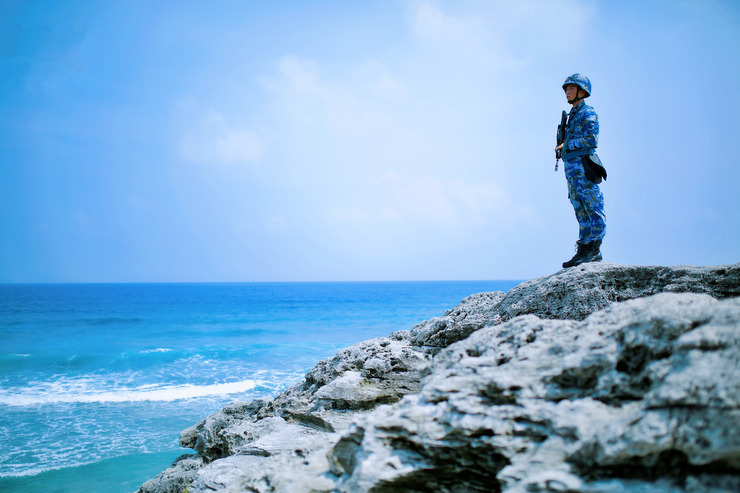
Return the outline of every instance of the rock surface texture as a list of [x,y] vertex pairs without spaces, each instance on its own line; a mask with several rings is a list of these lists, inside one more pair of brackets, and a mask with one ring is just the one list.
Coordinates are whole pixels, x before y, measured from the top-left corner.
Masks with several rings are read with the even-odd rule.
[[583,265],[523,283],[508,292],[473,294],[442,316],[388,336],[357,344],[316,365],[301,382],[273,399],[233,404],[181,433],[181,445],[196,450],[141,487],[140,492],[339,492],[591,492],[740,492],[740,264],[715,267],[638,267],[603,263]]

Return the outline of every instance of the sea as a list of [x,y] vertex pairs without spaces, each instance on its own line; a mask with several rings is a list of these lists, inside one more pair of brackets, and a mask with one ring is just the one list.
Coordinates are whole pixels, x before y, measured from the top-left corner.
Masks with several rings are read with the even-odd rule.
[[318,361],[333,356],[339,349],[399,330],[409,330],[418,322],[441,315],[472,293],[509,290],[519,281],[424,282],[57,284],[0,285],[0,492],[83,492],[130,493],[165,469],[179,456],[193,451],[179,447],[179,433],[231,402],[273,397],[298,382]]

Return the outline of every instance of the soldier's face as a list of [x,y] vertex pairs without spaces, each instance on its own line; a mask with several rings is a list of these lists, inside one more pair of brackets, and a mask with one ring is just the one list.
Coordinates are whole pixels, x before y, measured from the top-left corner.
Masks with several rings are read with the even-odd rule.
[[568,84],[565,89],[565,93],[568,100],[574,100],[577,96],[578,91],[578,87],[574,84]]

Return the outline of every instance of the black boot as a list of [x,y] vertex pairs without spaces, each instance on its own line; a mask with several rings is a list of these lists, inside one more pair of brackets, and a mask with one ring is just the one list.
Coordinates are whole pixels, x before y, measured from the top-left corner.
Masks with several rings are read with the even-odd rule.
[[602,260],[602,255],[600,251],[600,247],[602,242],[599,240],[590,243],[586,245],[585,253],[577,260],[574,265],[579,265],[583,263],[592,262],[597,262]]
[[576,253],[570,260],[565,262],[562,264],[563,268],[567,268],[572,267],[578,264],[581,259],[586,254],[587,250],[588,244],[582,244],[578,242],[576,243],[577,249]]

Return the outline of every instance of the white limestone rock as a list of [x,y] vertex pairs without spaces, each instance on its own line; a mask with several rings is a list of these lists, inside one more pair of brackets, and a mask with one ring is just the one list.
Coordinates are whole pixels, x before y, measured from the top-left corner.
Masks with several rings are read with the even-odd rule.
[[485,328],[438,353],[418,395],[407,396],[394,406],[383,406],[354,423],[329,454],[342,491],[457,491],[462,477],[467,491],[594,491],[598,482],[611,481],[613,491],[639,483],[649,485],[659,480],[680,492],[689,478],[701,477],[705,487],[712,488],[711,475],[720,483],[740,474],[740,401],[738,397],[740,348],[736,335],[740,328],[740,299],[718,301],[706,295],[665,294],[616,304],[580,322],[544,320],[528,314],[501,325]]

